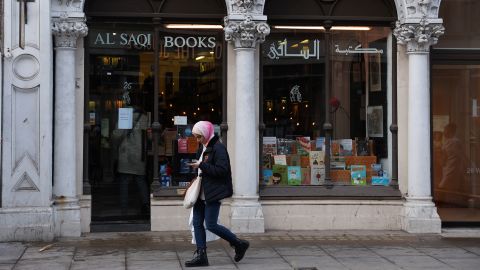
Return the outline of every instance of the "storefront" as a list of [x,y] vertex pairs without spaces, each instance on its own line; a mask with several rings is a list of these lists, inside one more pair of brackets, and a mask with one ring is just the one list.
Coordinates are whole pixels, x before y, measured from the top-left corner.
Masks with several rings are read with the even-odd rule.
[[[380,2],[374,15],[366,7],[353,13],[348,4],[329,10],[330,4],[317,5],[315,11],[306,7],[296,11],[288,1],[283,3],[266,2],[264,13],[269,19],[270,33],[259,46],[254,58],[258,92],[253,100],[258,106],[248,120],[258,124],[258,146],[254,177],[259,180],[241,184],[254,185],[262,211],[277,207],[289,208],[288,204],[319,204],[331,209],[375,203],[386,209],[398,208],[401,197],[392,160],[398,154],[392,147],[392,96],[395,76],[392,72],[393,36],[391,27],[396,18],[394,5]],[[84,150],[88,155],[88,166],[84,169],[91,192],[91,230],[116,230],[113,224],[148,229],[152,219],[152,230],[169,230],[186,224],[172,226],[172,217],[165,213],[163,204],[173,204],[182,218],[189,211],[182,211],[179,203],[184,186],[194,175],[185,164],[193,158],[197,148],[190,128],[197,120],[211,120],[226,142],[242,140],[224,128],[235,120],[228,117],[229,105],[237,99],[227,91],[227,69],[235,67],[231,54],[227,57],[223,28],[220,23],[225,13],[202,18],[191,15],[186,19],[180,6],[171,5],[168,13],[161,10],[155,16],[133,21],[127,4],[102,11],[103,4],[87,3],[86,13],[89,30],[85,50],[87,82],[85,105],[89,131]],[[277,228],[276,214],[264,214],[264,229]],[[153,195],[151,218],[149,212],[149,193]],[[395,226],[392,218],[381,226]],[[159,132],[155,135],[154,122],[159,124]],[[221,5],[217,11],[227,12]],[[340,200],[345,200],[340,206],[336,203]],[[347,226],[345,222],[334,226]],[[137,170],[131,164],[142,167]]]
[[[194,1],[53,1],[51,7],[37,1],[25,5],[45,21],[52,21],[53,40],[31,34],[38,29],[26,24],[26,51],[22,51],[21,30],[5,24],[6,31],[5,70],[4,90],[2,164],[2,207],[13,211],[0,211],[8,224],[5,236],[13,239],[14,225],[24,224],[25,238],[38,237],[29,232],[29,215],[34,210],[39,224],[33,227],[43,231],[40,238],[48,239],[54,236],[76,236],[88,231],[142,230],[166,231],[187,229],[188,211],[182,207],[182,192],[194,173],[184,164],[193,158],[197,146],[191,135],[191,125],[200,120],[212,121],[230,152],[234,185],[234,197],[224,201],[220,215],[221,222],[238,232],[255,233],[273,230],[374,229],[419,232],[440,232],[440,220],[431,196],[431,131],[437,120],[430,115],[429,50],[443,33],[442,20],[438,18],[439,1],[402,1],[368,0],[359,5],[356,0]],[[20,10],[12,0],[4,7],[8,12]],[[51,64],[55,62],[55,71],[34,68]],[[40,53],[44,46],[53,50]]]
[[445,28],[449,29],[432,50],[432,140],[432,180],[433,198],[436,204],[443,226],[478,226],[480,219],[479,203],[480,187],[480,161],[480,110],[480,43],[474,17],[480,14],[480,3],[476,1],[462,1],[461,5],[456,1],[447,0],[441,2],[440,15],[445,21]]

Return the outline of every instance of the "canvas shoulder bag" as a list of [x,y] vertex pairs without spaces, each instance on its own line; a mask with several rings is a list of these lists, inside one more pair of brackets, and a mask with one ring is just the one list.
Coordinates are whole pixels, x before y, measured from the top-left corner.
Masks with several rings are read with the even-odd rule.
[[187,209],[191,208],[196,202],[198,198],[200,193],[201,183],[201,177],[197,176],[186,190],[184,199],[183,204],[183,206]]

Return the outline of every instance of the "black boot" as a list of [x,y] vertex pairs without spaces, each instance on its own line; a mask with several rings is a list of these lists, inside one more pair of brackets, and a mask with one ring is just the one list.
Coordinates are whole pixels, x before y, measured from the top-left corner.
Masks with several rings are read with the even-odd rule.
[[249,242],[246,240],[239,239],[237,238],[235,243],[231,246],[233,246],[235,250],[234,262],[238,262],[243,259],[244,256],[246,252],[249,247]]
[[192,260],[188,261],[185,262],[185,266],[188,267],[192,267],[207,266],[209,265],[206,250],[206,248],[199,248],[195,251],[194,256],[196,253],[196,255]]

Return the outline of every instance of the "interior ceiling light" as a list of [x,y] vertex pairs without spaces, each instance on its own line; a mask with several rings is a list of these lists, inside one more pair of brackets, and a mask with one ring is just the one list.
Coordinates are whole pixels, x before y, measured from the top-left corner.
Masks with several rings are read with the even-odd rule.
[[223,26],[221,25],[216,25],[198,24],[166,24],[165,27],[171,29],[223,29]]
[[[324,30],[326,29],[322,26],[283,26],[279,25],[277,26],[273,26],[273,28],[278,29],[284,29],[303,30]],[[370,27],[360,26],[334,26],[330,29],[333,30],[338,30],[357,31],[368,31],[372,29]]]

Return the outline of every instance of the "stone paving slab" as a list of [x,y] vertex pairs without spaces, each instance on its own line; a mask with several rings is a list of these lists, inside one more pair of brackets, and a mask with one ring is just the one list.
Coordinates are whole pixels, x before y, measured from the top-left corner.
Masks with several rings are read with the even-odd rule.
[[[218,269],[271,270],[295,269],[360,270],[433,269],[437,270],[450,269],[480,269],[480,239],[459,239],[443,238],[439,235],[416,235],[399,232],[354,232],[350,234],[342,231],[296,232],[269,232],[262,234],[249,234],[240,236],[251,240],[251,247],[242,261],[238,263],[233,262],[234,251],[224,240],[209,242],[207,250],[210,266],[197,269]],[[19,270],[28,269],[42,270],[59,269],[77,270],[134,269],[185,270],[184,262],[192,258],[194,249],[189,232],[143,232],[139,233],[95,233],[76,238],[64,238],[51,243],[33,242],[0,243],[0,270],[9,269]]]

